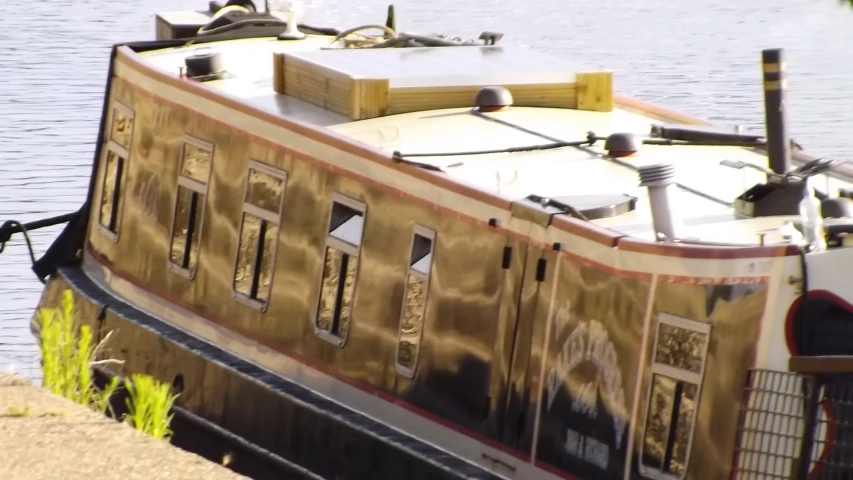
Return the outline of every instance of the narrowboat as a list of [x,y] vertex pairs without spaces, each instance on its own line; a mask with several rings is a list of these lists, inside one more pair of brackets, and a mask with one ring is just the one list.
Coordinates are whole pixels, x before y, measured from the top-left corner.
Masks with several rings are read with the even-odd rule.
[[88,198],[33,270],[47,283],[39,307],[55,307],[70,290],[80,321],[111,337],[103,356],[123,360],[113,374],[147,373],[171,384],[179,395],[176,410],[216,429],[223,429],[270,456],[326,479],[848,479],[851,473],[853,338],[853,247],[853,169],[842,161],[808,156],[789,136],[785,108],[785,62],[780,48],[756,54],[756,81],[764,82],[765,132],[706,122],[614,93],[612,71],[582,68],[568,59],[522,48],[487,30],[478,39],[400,32],[391,6],[380,23],[341,30],[300,24],[300,11],[231,0],[198,12],[164,12],[156,15],[156,40],[116,45],[112,50]]

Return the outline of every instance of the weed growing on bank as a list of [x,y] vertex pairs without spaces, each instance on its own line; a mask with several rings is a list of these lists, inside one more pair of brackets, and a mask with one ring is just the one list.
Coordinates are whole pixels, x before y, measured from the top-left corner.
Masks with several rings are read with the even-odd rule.
[[162,383],[147,375],[133,374],[130,381],[126,382],[126,388],[129,395],[126,401],[129,411],[126,420],[135,428],[157,439],[170,440],[172,432],[169,427],[174,414],[170,412],[177,395],[172,395],[168,384]]
[[[112,334],[110,331],[101,342],[94,346],[92,328],[86,325],[79,326],[75,320],[73,295],[67,288],[62,294],[61,308],[43,308],[38,311],[34,322],[42,360],[43,385],[52,392],[105,415],[110,407],[110,399],[122,385],[118,377],[113,377],[103,390],[94,383],[93,368],[100,364],[123,363],[112,359],[96,361],[98,355]],[[133,374],[123,385],[129,394],[126,400],[129,413],[121,419],[138,430],[157,439],[169,440],[172,434],[169,425],[173,416],[170,411],[178,395],[170,393],[169,386],[147,375]],[[115,414],[110,409],[110,416],[115,418]]]
[[119,386],[119,381],[116,377],[103,389],[99,389],[94,383],[92,367],[96,364],[95,359],[110,335],[106,336],[97,346],[93,344],[93,334],[90,326],[77,327],[74,317],[74,308],[73,297],[70,290],[65,290],[62,295],[61,308],[43,308],[38,311],[36,319],[36,329],[42,361],[43,386],[53,392],[105,415],[109,404],[109,399]]

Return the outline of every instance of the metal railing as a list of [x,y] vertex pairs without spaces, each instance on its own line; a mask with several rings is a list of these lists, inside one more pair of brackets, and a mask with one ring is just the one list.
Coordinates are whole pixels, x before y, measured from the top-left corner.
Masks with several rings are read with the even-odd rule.
[[732,471],[732,480],[853,480],[853,357],[793,357],[788,372],[757,369],[750,370],[742,403]]

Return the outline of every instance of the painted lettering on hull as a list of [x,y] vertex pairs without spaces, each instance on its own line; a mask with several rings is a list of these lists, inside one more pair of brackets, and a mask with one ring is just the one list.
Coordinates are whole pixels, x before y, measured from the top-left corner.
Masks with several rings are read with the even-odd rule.
[[566,328],[572,329],[562,342],[556,361],[546,376],[546,415],[551,413],[561,388],[571,379],[568,403],[570,415],[578,421],[578,425],[585,423],[600,424],[599,414],[602,409],[612,426],[612,436],[606,442],[596,437],[602,429],[596,428],[596,435],[584,434],[572,427],[566,429],[564,448],[566,454],[589,463],[603,470],[607,470],[610,460],[610,443],[619,451],[621,447],[627,423],[627,409],[625,405],[625,389],[615,347],[602,323],[597,320],[575,320],[571,314],[571,303],[567,302],[558,310],[554,320],[554,326],[558,339]]
[[643,334],[643,325],[651,289],[651,277],[624,276],[564,257],[560,259],[559,273],[552,281],[554,296],[548,332],[542,336],[545,360],[542,378],[536,446],[536,461],[581,479],[623,479],[630,444],[628,440],[632,400],[637,384],[637,370]]
[[[610,405],[608,409],[614,417],[614,440],[616,448],[620,448],[621,441],[626,425],[625,392],[622,383],[622,374],[617,363],[618,359],[614,345],[601,322],[594,320],[578,322],[576,327],[563,343],[555,364],[547,375],[547,410],[550,411],[559,388],[579,365],[587,362],[596,370],[594,378],[580,385],[570,402],[572,413],[580,414],[595,419],[598,414],[598,401],[600,397]],[[563,309],[567,312],[570,306],[566,305]]]

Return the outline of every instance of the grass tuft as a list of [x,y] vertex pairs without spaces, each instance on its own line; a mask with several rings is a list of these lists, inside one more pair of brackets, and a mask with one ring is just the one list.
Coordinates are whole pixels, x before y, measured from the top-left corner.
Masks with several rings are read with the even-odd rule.
[[85,325],[78,328],[75,321],[73,296],[69,290],[64,290],[62,297],[61,308],[43,308],[38,311],[35,323],[42,360],[43,386],[52,392],[102,413],[106,413],[110,398],[119,386],[119,380],[115,377],[104,389],[100,389],[94,384],[92,367],[98,354],[110,335],[97,345],[93,345],[93,335],[91,327]]
[[126,401],[129,413],[125,416],[125,420],[138,430],[157,439],[162,439],[167,441],[171,438],[172,432],[169,427],[174,414],[169,413],[178,394],[170,394],[170,386],[146,375],[134,374],[125,385],[129,395]]
[[[75,320],[74,301],[71,291],[66,289],[62,294],[61,308],[43,308],[38,311],[34,323],[37,334],[42,361],[43,386],[52,392],[103,414],[109,410],[110,416],[116,418],[109,403],[114,393],[122,386],[118,377],[113,377],[103,389],[98,388],[93,379],[93,367],[97,365],[124,362],[112,359],[96,361],[97,357],[113,332],[109,332],[101,342],[95,345],[91,326],[78,326]],[[172,433],[169,426],[173,416],[170,412],[177,396],[170,393],[169,386],[147,375],[133,374],[129,379],[125,379],[124,386],[128,393],[126,401],[129,412],[123,419],[135,428],[157,439],[170,440]]]

